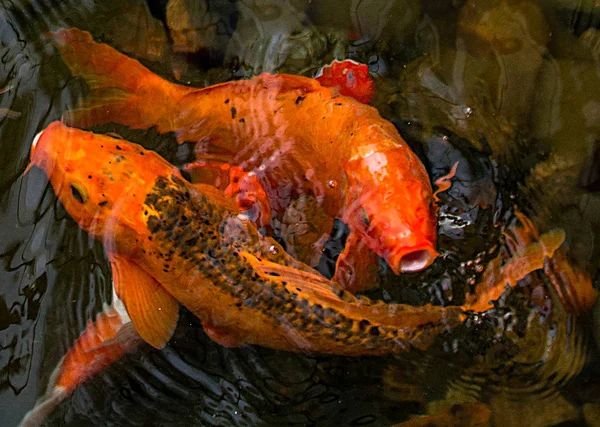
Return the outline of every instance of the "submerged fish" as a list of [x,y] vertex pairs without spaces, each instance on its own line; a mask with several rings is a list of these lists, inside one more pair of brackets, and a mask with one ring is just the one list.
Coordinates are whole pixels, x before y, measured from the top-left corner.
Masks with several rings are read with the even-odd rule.
[[315,78],[322,86],[336,88],[341,95],[348,96],[366,104],[370,103],[373,99],[375,95],[375,83],[369,75],[368,66],[351,60],[334,60],[331,64],[320,69]]
[[[196,162],[187,168],[200,174],[208,168],[222,169],[231,166],[232,175],[228,193],[247,192],[252,196],[238,195],[238,206],[243,209],[253,204],[262,207],[261,221],[268,224],[271,217],[281,217],[292,199],[309,194],[330,217],[343,219],[351,231],[345,249],[338,259],[334,279],[348,290],[361,290],[374,285],[377,268],[376,255],[382,256],[396,274],[423,270],[436,259],[436,217],[433,207],[430,180],[421,162],[406,144],[392,124],[381,117],[376,109],[349,97],[340,96],[337,89],[324,87],[317,80],[301,76],[263,74],[250,80],[234,81],[200,89],[173,84],[152,73],[138,62],[103,44],[96,44],[88,33],[75,29],[70,29],[51,34],[72,74],[84,76],[90,86],[90,98],[80,109],[70,113],[71,124],[85,127],[113,121],[139,130],[155,126],[160,133],[174,132],[179,142],[196,142]],[[344,72],[345,62],[332,65],[332,76]],[[352,70],[354,78],[360,77],[359,68]]]
[[[35,138],[31,151],[31,165],[43,170],[66,210],[82,229],[103,243],[113,272],[115,306],[92,322],[65,357],[48,394],[24,421],[24,425],[35,425],[77,386],[114,361],[142,339],[158,349],[164,347],[171,337],[178,321],[179,303],[201,320],[209,338],[227,347],[253,344],[284,351],[313,352],[352,356],[407,352],[412,348],[427,349],[438,334],[462,323],[471,309],[486,310],[492,306],[488,298],[500,296],[507,282],[513,287],[521,277],[540,267],[534,264],[531,270],[510,268],[495,270],[495,284],[488,283],[481,296],[461,307],[415,306],[377,302],[355,297],[290,256],[271,238],[262,236],[251,222],[238,214],[230,200],[210,186],[189,184],[178,170],[155,153],[123,140],[67,127],[56,121]],[[552,258],[565,236],[555,233],[540,237],[540,244],[531,244],[518,253],[537,260],[537,254]],[[508,259],[504,265],[511,266],[516,262]]]

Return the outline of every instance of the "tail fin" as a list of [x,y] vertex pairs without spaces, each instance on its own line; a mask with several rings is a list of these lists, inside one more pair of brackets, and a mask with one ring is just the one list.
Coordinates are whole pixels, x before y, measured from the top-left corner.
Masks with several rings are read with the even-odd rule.
[[492,308],[492,301],[498,299],[506,289],[506,286],[515,287],[521,279],[536,270],[543,269],[546,262],[556,257],[559,249],[565,241],[565,234],[563,230],[559,229],[540,235],[531,221],[522,214],[517,214],[522,226],[515,226],[505,232],[508,247],[511,257],[505,260],[500,255],[489,263],[483,275],[482,281],[475,294],[468,296],[465,306],[465,310],[484,311]]
[[135,128],[145,128],[158,125],[161,115],[177,93],[185,94],[189,91],[187,88],[170,83],[151,72],[137,61],[124,55],[108,45],[96,43],[89,33],[75,28],[47,34],[55,44],[73,75],[84,77],[90,89],[90,95],[77,110],[68,113],[66,119],[69,124],[83,127],[112,122],[120,123]]
[[21,423],[21,427],[33,427],[41,424],[63,400],[67,398],[77,386],[99,373],[103,369],[113,363],[134,347],[143,341],[135,332],[131,322],[121,316],[117,310],[109,308],[97,317],[95,322],[89,322],[87,328],[75,342],[56,369],[52,377],[46,394],[37,402],[35,407],[27,414]]

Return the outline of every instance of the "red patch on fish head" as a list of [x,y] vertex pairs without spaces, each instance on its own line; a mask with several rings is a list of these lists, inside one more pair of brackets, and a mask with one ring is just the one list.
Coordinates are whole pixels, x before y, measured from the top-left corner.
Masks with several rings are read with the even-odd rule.
[[389,265],[396,274],[423,270],[433,262],[438,254],[435,248],[436,234],[436,218],[432,203],[432,191],[429,179],[422,164],[415,155],[406,148],[401,148],[380,152],[373,152],[350,161],[346,168],[350,186],[354,193],[348,203],[345,218],[352,230],[362,235],[370,249],[386,260]]
[[352,97],[361,102],[367,104],[372,100],[375,94],[375,85],[369,74],[368,66],[351,60],[336,61],[329,65],[324,67],[316,78],[324,87],[336,87],[341,95]]

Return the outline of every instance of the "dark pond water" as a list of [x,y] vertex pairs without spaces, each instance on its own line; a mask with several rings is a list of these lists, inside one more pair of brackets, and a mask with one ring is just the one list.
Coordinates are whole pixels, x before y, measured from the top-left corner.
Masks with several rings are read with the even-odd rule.
[[[443,255],[424,272],[396,276],[380,261],[381,287],[368,293],[371,298],[416,305],[455,305],[483,280],[483,267],[510,244],[502,233],[516,223],[515,212],[525,213],[541,232],[559,228],[565,231],[567,263],[592,279],[599,270],[600,186],[600,7],[587,0],[472,0],[464,1],[404,0],[338,1],[304,0],[192,1],[142,0],[100,1],[1,0],[0,13],[0,426],[16,426],[44,393],[54,369],[73,342],[112,297],[111,272],[102,244],[83,233],[57,200],[43,172],[34,168],[23,178],[33,137],[87,97],[88,82],[72,75],[54,45],[43,35],[59,28],[78,27],[140,62],[169,81],[200,87],[266,72],[311,75],[334,59],[350,58],[367,65],[378,89],[372,104],[397,128],[423,162],[433,182],[460,162],[451,189],[440,195],[438,251]],[[282,352],[251,346],[227,350],[209,339],[196,318],[184,309],[174,337],[163,351],[143,344],[73,392],[45,421],[46,425],[142,425],[389,426],[426,414],[434,426],[452,405],[480,402],[491,411],[490,425],[600,425],[600,372],[594,311],[573,314],[553,289],[550,276],[540,271],[528,275],[486,312],[472,315],[461,327],[441,335],[429,349],[396,356],[352,358]],[[97,132],[113,132],[156,151],[180,167],[184,161],[174,135],[110,124],[93,128]],[[322,255],[312,264],[329,277],[348,232],[339,219],[333,226]],[[289,238],[296,222],[319,229],[319,219],[300,207],[272,228],[290,251],[302,252]]]

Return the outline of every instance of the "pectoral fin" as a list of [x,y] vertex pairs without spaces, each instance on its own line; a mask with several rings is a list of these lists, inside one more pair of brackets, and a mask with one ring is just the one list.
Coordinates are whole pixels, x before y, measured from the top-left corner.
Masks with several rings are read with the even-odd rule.
[[356,232],[351,232],[347,239],[345,247],[342,253],[340,254],[336,263],[336,271],[333,280],[338,283],[345,289],[353,293],[367,290],[378,286],[377,280],[378,266],[378,262],[377,255],[368,248],[365,241],[358,236]]
[[236,335],[223,330],[214,326],[207,322],[202,321],[202,325],[205,332],[210,339],[220,345],[227,348],[236,348],[245,345],[244,341],[239,339]]
[[123,300],[128,314],[138,334],[149,344],[158,349],[163,348],[172,336],[177,324],[179,313],[179,307],[177,302],[156,280],[134,263],[119,255],[109,254],[109,258],[113,273],[113,281],[117,295]]

